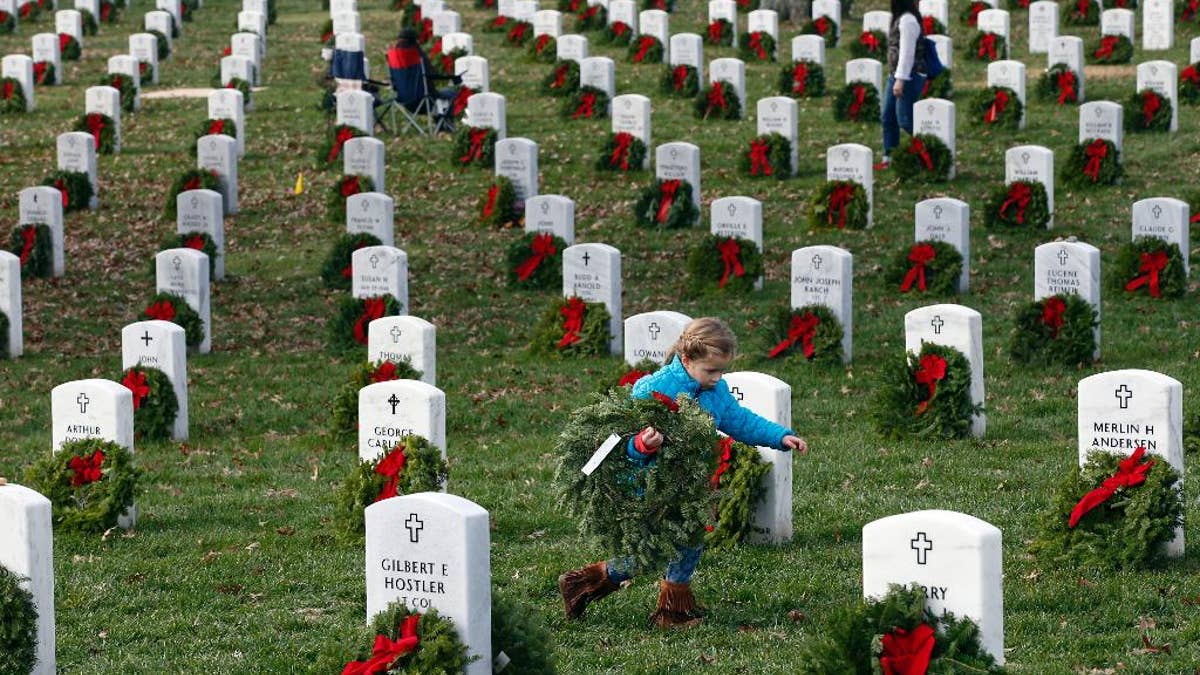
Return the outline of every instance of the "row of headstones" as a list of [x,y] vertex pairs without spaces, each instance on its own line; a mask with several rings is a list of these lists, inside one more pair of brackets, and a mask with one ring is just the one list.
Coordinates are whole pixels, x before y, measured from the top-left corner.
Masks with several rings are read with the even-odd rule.
[[[1174,3],[1170,0],[1143,0],[1142,49],[1148,51],[1170,50],[1174,44]],[[1039,0],[1029,4],[1029,53],[1046,53],[1059,34],[1059,4],[1051,0]],[[1100,35],[1120,35],[1128,38],[1131,44],[1136,44],[1135,24],[1136,20],[1135,12],[1128,9],[1116,8],[1102,11],[1100,15]],[[1003,57],[1007,58],[1011,49],[1010,12],[1000,9],[989,9],[980,12],[977,17],[977,27],[980,32],[998,35],[1004,39]],[[948,27],[945,2],[934,9],[934,15]],[[924,15],[927,0],[922,0],[921,10]]]

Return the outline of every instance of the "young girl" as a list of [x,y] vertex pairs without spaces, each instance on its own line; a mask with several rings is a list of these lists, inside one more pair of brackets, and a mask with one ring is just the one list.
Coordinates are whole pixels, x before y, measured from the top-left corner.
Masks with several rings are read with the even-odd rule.
[[[667,356],[667,365],[635,383],[631,396],[644,400],[656,393],[675,399],[681,393],[696,400],[700,407],[712,416],[717,429],[746,444],[806,452],[807,444],[790,430],[742,408],[721,379],[736,354],[736,336],[721,319],[708,317],[695,320],[688,324]],[[657,606],[650,619],[660,627],[695,625],[700,616],[690,584],[703,548],[680,548],[678,558],[668,565],[660,587]],[[560,575],[558,582],[568,619],[582,617],[589,603],[612,593],[635,573],[629,560],[612,559]],[[663,443],[663,435],[653,427],[648,427],[630,439],[626,452],[628,460],[640,466],[648,466]]]
[[881,112],[883,135],[883,146],[882,161],[874,167],[879,170],[890,168],[890,152],[899,145],[901,128],[911,135],[913,131],[913,106],[920,97],[927,77],[921,72],[926,42],[922,40],[922,22],[917,7],[917,0],[890,0],[892,21],[888,37],[888,54],[887,63],[889,76],[885,86],[883,107]]

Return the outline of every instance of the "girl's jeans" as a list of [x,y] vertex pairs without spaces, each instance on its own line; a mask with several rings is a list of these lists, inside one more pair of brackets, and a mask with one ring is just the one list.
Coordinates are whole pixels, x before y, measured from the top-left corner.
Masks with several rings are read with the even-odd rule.
[[926,81],[925,75],[913,71],[909,80],[904,85],[902,98],[898,99],[893,95],[894,76],[888,76],[884,89],[884,101],[881,114],[883,133],[883,152],[886,156],[899,145],[901,127],[911,135],[913,131],[913,106],[920,97]]
[[[683,584],[689,583],[697,568],[703,548],[703,547],[690,548],[686,547],[678,549],[679,556],[668,565],[664,577],[668,582]],[[632,577],[636,572],[632,558],[612,559],[607,562],[607,571],[610,581],[619,584]]]

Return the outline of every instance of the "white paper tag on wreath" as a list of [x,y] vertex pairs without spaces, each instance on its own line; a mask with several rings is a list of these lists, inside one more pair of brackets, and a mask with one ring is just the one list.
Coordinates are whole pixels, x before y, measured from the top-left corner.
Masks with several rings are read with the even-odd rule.
[[493,673],[500,673],[511,663],[511,659],[507,656],[505,652],[502,651],[496,655],[493,661]]
[[621,440],[619,435],[611,434],[599,448],[595,452],[581,470],[586,475],[591,475],[611,452]]

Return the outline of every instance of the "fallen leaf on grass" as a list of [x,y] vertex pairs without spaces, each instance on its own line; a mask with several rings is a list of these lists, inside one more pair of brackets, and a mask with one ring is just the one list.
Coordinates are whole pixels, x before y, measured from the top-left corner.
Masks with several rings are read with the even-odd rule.
[[281,526],[283,527],[276,528],[276,532],[281,535],[288,536],[293,535],[296,531],[294,527],[288,526]]
[[715,656],[710,656],[706,654],[702,653],[699,656],[699,660],[702,664],[706,665],[710,665],[714,663],[716,659]]
[[800,622],[807,621],[808,617],[804,612],[799,610],[793,609],[788,612],[788,618],[795,622]]
[[216,591],[223,594],[232,595],[239,595],[242,591],[244,587],[239,584],[218,584],[215,588]]
[[1153,654],[1164,653],[1170,655],[1172,652],[1170,643],[1165,643],[1158,646],[1153,645],[1147,634],[1142,634],[1142,641],[1144,646],[1144,650],[1137,650],[1142,653]]

